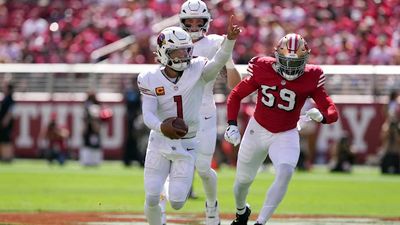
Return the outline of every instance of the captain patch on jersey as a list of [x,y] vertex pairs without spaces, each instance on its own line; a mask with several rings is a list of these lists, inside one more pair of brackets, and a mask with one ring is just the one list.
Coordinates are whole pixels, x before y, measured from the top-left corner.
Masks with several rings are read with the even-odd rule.
[[157,87],[155,88],[155,92],[157,96],[165,95],[165,90],[163,86],[159,87]]

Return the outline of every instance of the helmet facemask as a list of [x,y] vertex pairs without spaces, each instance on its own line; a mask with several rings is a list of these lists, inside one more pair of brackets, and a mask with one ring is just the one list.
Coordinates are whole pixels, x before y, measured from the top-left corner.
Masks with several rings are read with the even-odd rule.
[[189,67],[191,59],[192,59],[193,45],[191,38],[188,33],[179,27],[170,27],[165,29],[161,32],[157,38],[157,51],[156,53],[157,59],[161,64],[169,67],[177,71],[182,71]]
[[180,22],[182,29],[189,33],[190,37],[191,35],[192,40],[197,40],[202,38],[207,31],[209,26],[209,22],[208,18],[199,18],[204,20],[203,25],[198,27],[198,30],[194,31],[192,30],[192,26],[188,26],[185,24],[185,20],[190,18],[185,18],[187,19],[181,19],[181,22]]
[[[166,55],[168,58],[167,66],[168,66],[176,71],[182,71],[189,67],[191,59],[192,59],[193,46],[189,46],[185,47],[175,48],[170,48],[166,50]],[[185,53],[182,57],[173,57],[174,51],[181,51]]]
[[276,47],[275,46],[276,69],[279,74],[287,80],[291,81],[296,79],[301,76],[304,72],[309,56],[311,50],[308,47],[306,42],[300,35],[291,33],[285,36],[281,39]]
[[308,60],[309,54],[307,54],[298,58],[293,57],[287,57],[283,55],[281,55],[277,52],[275,52],[276,64],[278,72],[281,76],[282,76],[287,80],[293,80],[297,78],[303,74],[304,72],[305,67]]

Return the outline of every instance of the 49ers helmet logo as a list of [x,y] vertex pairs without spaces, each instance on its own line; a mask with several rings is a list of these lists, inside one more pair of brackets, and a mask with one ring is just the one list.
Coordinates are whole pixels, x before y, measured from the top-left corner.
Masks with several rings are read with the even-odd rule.
[[304,71],[310,52],[307,44],[303,37],[299,34],[291,33],[281,38],[276,47],[275,50],[276,65],[277,71],[283,78],[290,81],[295,79],[302,75]]

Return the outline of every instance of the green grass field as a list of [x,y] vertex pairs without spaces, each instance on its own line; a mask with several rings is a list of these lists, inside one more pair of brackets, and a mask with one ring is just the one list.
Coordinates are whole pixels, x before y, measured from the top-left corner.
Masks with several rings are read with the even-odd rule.
[[[0,164],[0,212],[25,212],[48,211],[80,212],[86,211],[129,212],[143,212],[144,195],[143,180],[143,170],[137,167],[126,168],[119,162],[105,162],[100,168],[84,168],[73,161],[62,167],[55,165],[50,166],[43,160],[18,160],[11,164]],[[376,168],[357,167],[352,174],[334,174],[328,173],[326,167],[315,168],[312,172],[296,172],[290,185],[287,195],[275,214],[330,215],[368,216],[387,217],[400,217],[400,176],[382,176]],[[235,173],[234,169],[225,167],[219,170],[218,191],[221,213],[234,213],[233,182]],[[267,171],[259,174],[251,188],[248,200],[255,212],[259,211],[264,199],[266,191],[273,179],[273,173]],[[195,177],[195,192],[201,198],[194,200],[189,200],[181,212],[203,212],[204,204],[204,196],[200,179]]]

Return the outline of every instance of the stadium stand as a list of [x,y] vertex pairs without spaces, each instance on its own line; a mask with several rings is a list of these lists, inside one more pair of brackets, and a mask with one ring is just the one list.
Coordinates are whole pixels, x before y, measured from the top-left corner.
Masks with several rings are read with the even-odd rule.
[[[400,64],[400,5],[393,0],[384,1],[362,0],[323,1],[315,0],[278,1],[244,0],[229,1],[225,0],[213,0],[208,5],[213,16],[210,32],[220,34],[225,33],[225,25],[230,15],[235,14],[237,20],[245,29],[235,48],[234,59],[238,64],[245,64],[254,55],[271,53],[278,38],[289,32],[298,32],[308,41],[313,54],[312,61],[317,64]],[[129,1],[117,0],[112,1],[98,0],[38,0],[34,1],[24,0],[17,1],[3,0],[0,4],[0,62],[7,63],[17,62],[30,63],[86,63],[91,62],[90,54],[95,50],[130,35],[135,35],[135,41],[119,51],[107,55],[108,63],[154,63],[150,38],[163,27],[153,25],[172,17],[172,25],[178,21],[173,17],[178,11],[182,1],[174,0]]]
[[[40,0],[32,1],[24,0],[18,1],[2,0],[0,4],[0,63],[85,63],[102,62],[110,64],[135,64],[154,63],[152,40],[153,35],[166,26],[177,24],[176,14],[179,10],[182,0],[123,1],[87,0],[83,1],[73,0]],[[276,40],[286,33],[296,31],[304,36],[312,50],[311,63],[343,65],[367,64],[378,65],[400,65],[400,6],[395,1],[349,0],[331,2],[311,0],[282,1],[236,0],[238,1],[213,0],[209,4],[213,19],[209,33],[225,33],[225,25],[229,15],[234,14],[239,24],[245,28],[241,37],[237,42],[233,57],[237,64],[246,64],[251,57],[260,54],[271,54]],[[88,87],[94,87],[103,92],[119,92],[123,74],[110,73],[95,77],[91,68],[87,70],[90,74],[61,69],[49,77],[50,71],[37,73],[32,65],[25,73],[14,71],[13,78],[17,85],[16,91],[42,92],[85,92]],[[390,90],[400,86],[400,82],[396,75],[380,71],[382,68],[364,67],[359,74],[349,67],[353,74],[325,71],[330,74],[327,87],[332,94],[368,94],[385,95]],[[226,94],[227,90],[219,82],[216,86],[216,93]],[[59,65],[46,68],[66,68]],[[381,73],[386,76],[373,76]]]
[[[18,112],[19,118],[28,118],[17,128],[16,149],[35,148],[35,133],[29,133],[28,125],[37,126],[44,122],[37,119],[46,118],[47,113],[55,104],[55,109],[63,111],[72,101],[75,105],[64,112],[79,114],[78,104],[85,99],[85,94],[90,88],[98,91],[101,100],[116,105],[115,118],[122,117],[122,91],[137,74],[155,65],[152,51],[154,34],[167,26],[179,24],[176,16],[183,0],[17,0],[0,0],[0,81],[12,80],[15,85],[15,96],[17,101],[23,102]],[[245,28],[235,47],[233,58],[242,74],[246,75],[246,65],[251,57],[261,54],[271,54],[278,39],[286,33],[293,32],[301,33],[313,51],[309,62],[322,65],[327,77],[326,88],[338,103],[351,104],[343,117],[345,129],[349,130],[350,125],[358,111],[364,112],[367,118],[371,103],[379,103],[372,106],[380,117],[372,119],[371,126],[380,127],[383,118],[378,110],[385,101],[391,90],[400,90],[400,55],[400,4],[394,0],[381,1],[377,0],[342,0],[338,1],[318,0],[212,0],[206,3],[210,8],[213,20],[209,33],[224,34],[229,15],[235,14],[237,23]],[[114,129],[117,133],[107,134],[106,149],[120,149],[123,130]],[[378,142],[373,138],[367,138],[369,149],[365,150],[363,138],[358,138],[356,143],[363,152],[376,153]],[[219,81],[215,88],[217,102],[223,103],[228,91]],[[76,134],[72,137],[71,146],[77,149],[82,142]],[[224,119],[218,127],[220,134],[225,128]],[[368,137],[378,137],[377,132],[366,135]],[[39,107],[31,108],[36,101],[40,102]],[[79,123],[75,122],[75,134],[79,128]],[[325,132],[325,134],[339,134],[339,132]],[[115,119],[116,127],[122,120]],[[220,109],[221,116],[226,114]]]

